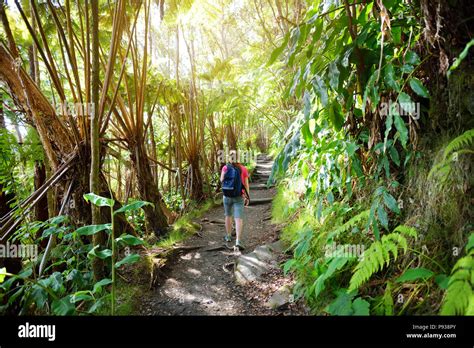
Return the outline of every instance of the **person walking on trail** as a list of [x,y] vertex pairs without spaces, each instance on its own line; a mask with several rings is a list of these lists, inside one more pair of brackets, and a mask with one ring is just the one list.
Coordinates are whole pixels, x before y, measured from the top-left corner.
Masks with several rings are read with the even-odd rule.
[[249,190],[249,174],[247,168],[241,164],[236,162],[229,163],[222,167],[220,179],[222,183],[223,195],[223,201],[225,216],[225,224],[226,234],[224,237],[224,242],[231,242],[232,238],[231,234],[232,228],[232,216],[234,216],[236,232],[236,242],[235,247],[241,250],[245,249],[242,243],[244,205],[248,205],[250,201]]

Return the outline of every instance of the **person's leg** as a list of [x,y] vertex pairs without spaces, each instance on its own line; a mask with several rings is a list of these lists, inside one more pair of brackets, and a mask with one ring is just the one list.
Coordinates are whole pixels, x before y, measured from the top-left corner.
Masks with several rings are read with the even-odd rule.
[[241,218],[235,218],[236,232],[236,242],[237,242],[241,241],[243,226],[243,219]]
[[225,225],[226,233],[229,237],[231,235],[232,227],[232,216],[225,216]]
[[236,246],[238,246],[242,247],[243,222],[244,201],[242,197],[236,197],[234,203],[234,215],[236,231]]
[[225,196],[224,195],[223,200],[225,219],[225,226],[226,234],[224,238],[225,241],[231,241],[232,220],[232,209],[233,204],[230,198]]

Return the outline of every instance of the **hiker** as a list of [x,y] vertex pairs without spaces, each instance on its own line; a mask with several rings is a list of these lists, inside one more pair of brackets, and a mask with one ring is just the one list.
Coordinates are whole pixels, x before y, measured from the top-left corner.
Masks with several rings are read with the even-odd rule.
[[236,237],[236,242],[235,247],[241,250],[245,249],[242,243],[243,217],[243,207],[248,205],[250,201],[249,190],[249,174],[247,168],[238,162],[232,162],[222,167],[220,179],[222,183],[223,195],[223,202],[225,214],[225,224],[226,234],[224,237],[224,242],[232,242],[232,237],[231,233],[232,229],[232,215],[235,219]]

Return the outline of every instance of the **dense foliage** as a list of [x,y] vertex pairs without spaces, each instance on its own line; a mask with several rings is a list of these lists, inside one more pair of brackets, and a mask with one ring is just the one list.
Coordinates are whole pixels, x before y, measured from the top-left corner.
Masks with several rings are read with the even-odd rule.
[[[470,243],[466,247],[467,257],[459,261],[472,230],[472,213],[464,209],[473,182],[463,172],[472,169],[472,132],[468,123],[436,133],[427,131],[436,111],[430,103],[432,96],[430,88],[436,93],[436,85],[427,62],[434,53],[427,50],[423,33],[427,24],[418,19],[427,16],[426,4],[400,1],[378,1],[356,4],[350,2],[314,1],[309,7],[304,20],[289,31],[273,54],[270,63],[281,58],[285,69],[295,70],[286,95],[301,99],[301,110],[287,133],[283,150],[279,154],[273,168],[274,180],[284,176],[292,179],[282,181],[279,196],[274,208],[274,218],[280,222],[292,217],[297,220],[284,228],[284,236],[291,244],[294,254],[285,266],[285,270],[296,274],[298,295],[306,298],[315,312],[344,315],[370,314],[433,313],[440,311],[444,314],[472,314],[473,291],[467,280],[473,270],[469,257]],[[469,119],[472,109],[452,111],[445,117]],[[450,70],[455,70],[470,45],[465,48]],[[441,147],[439,157],[433,146]],[[443,142],[433,140],[442,134]],[[459,269],[462,262],[462,272],[449,275]],[[464,134],[451,138],[463,129]],[[363,248],[363,257],[356,253]],[[350,252],[343,255],[335,250]]]
[[[214,205],[219,188],[219,170],[230,150],[245,154],[240,160],[252,171],[256,153],[270,153],[275,159],[269,183],[276,183],[278,192],[273,203],[273,221],[282,225],[282,236],[292,256],[282,265],[284,272],[295,279],[293,294],[310,306],[314,314],[347,315],[474,314],[473,276],[472,163],[474,128],[472,9],[471,1],[385,0],[250,0],[97,1],[0,1],[0,237],[13,244],[37,246],[38,258],[0,258],[0,313],[71,315],[131,313],[128,294],[136,292],[133,282],[154,267],[147,249],[168,250],[199,229],[191,220]],[[122,283],[124,273],[134,280]]]

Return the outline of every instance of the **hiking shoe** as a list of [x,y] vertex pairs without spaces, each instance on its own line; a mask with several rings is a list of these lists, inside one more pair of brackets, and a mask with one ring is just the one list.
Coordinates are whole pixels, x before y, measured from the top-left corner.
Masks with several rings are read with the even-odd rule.
[[232,241],[232,237],[231,236],[226,234],[223,238],[225,242],[230,242]]
[[243,242],[237,241],[236,242],[235,247],[239,249],[240,250],[244,250],[245,248],[242,243]]

